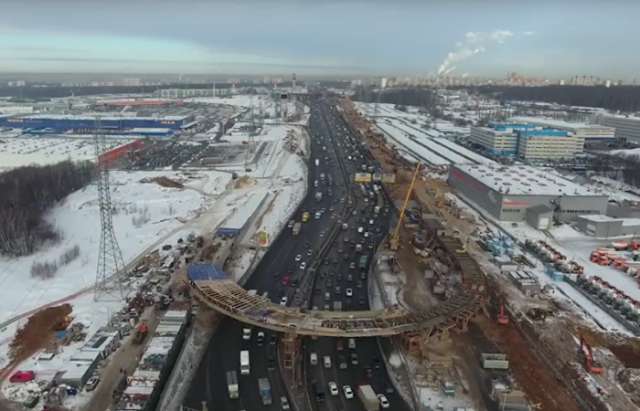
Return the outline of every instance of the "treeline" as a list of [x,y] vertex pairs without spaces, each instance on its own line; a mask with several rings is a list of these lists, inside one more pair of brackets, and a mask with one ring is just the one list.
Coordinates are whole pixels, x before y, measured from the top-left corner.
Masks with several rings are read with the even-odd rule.
[[436,104],[436,96],[432,89],[415,87],[409,88],[393,88],[380,91],[369,87],[361,87],[356,90],[352,100],[364,102],[375,102],[386,103],[404,106],[416,106],[423,107],[430,111]]
[[590,160],[589,169],[599,175],[603,175],[620,179],[625,183],[632,186],[640,188],[640,156],[634,155],[609,155],[603,154],[595,157]]
[[27,255],[37,250],[44,242],[58,240],[58,235],[51,225],[46,222],[44,216],[49,209],[72,192],[85,186],[92,178],[94,167],[91,162],[75,163],[65,161],[54,165],[38,167],[34,166],[22,167],[0,174],[0,254],[15,256]]
[[616,111],[631,112],[640,111],[640,86],[614,86],[608,88],[604,86],[568,86],[553,85],[549,86],[531,87],[509,86],[483,86],[471,88],[481,93],[492,96],[502,100],[514,100],[537,101],[587,107],[600,107]]

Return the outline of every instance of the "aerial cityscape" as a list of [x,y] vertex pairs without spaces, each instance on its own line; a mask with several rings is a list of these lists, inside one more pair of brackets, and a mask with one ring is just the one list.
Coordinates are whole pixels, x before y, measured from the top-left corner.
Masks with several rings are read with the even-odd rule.
[[21,2],[7,0],[0,21],[0,411],[383,411],[640,411],[640,58],[637,52],[639,4],[625,1],[425,1],[206,1]]

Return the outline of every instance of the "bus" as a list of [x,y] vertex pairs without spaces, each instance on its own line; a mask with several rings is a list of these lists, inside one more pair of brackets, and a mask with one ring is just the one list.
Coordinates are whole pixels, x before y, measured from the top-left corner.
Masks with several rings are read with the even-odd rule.
[[247,350],[243,350],[241,351],[240,352],[240,371],[241,375],[248,375],[250,374],[250,370],[249,351]]

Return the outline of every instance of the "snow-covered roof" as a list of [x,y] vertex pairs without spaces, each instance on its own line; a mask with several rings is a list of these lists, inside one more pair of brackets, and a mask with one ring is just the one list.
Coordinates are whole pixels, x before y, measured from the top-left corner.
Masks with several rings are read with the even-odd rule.
[[589,221],[594,222],[607,222],[620,221],[621,219],[599,214],[588,214],[586,215],[580,215],[579,218]]
[[593,196],[604,197],[596,193],[591,190],[552,173],[547,170],[531,166],[521,165],[506,166],[498,165],[469,165],[465,164],[455,166],[492,189],[504,194],[515,195],[536,195]]
[[566,130],[576,133],[578,129],[595,129],[605,131],[613,131],[613,128],[596,124],[591,124],[580,122],[572,122],[561,120],[538,117],[517,116],[510,119],[512,121],[530,123]]
[[[94,121],[95,117],[83,115],[61,114],[34,114],[25,116],[21,118],[34,119],[68,120],[85,120]],[[149,116],[145,117],[117,116],[110,116],[99,117],[102,120],[162,120],[179,121],[187,119],[191,116],[187,115],[174,115],[154,117]]]

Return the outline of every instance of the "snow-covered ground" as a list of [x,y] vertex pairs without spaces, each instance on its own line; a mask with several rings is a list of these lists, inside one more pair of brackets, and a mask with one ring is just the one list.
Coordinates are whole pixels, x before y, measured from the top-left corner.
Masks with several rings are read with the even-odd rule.
[[[112,172],[112,198],[117,211],[114,217],[114,227],[126,263],[164,244],[175,243],[176,239],[190,233],[209,233],[242,211],[249,198],[258,192],[269,195],[264,202],[270,206],[259,209],[255,231],[265,230],[272,239],[283,226],[304,195],[306,188],[306,165],[303,158],[308,146],[308,136],[300,126],[273,125],[264,127],[263,133],[255,138],[257,142],[266,142],[268,146],[252,167],[252,171],[246,174],[242,163],[215,171],[209,170]],[[94,284],[99,236],[99,218],[95,185],[90,185],[69,196],[49,213],[48,220],[63,234],[60,243],[46,248],[33,255],[16,259],[0,257],[0,283],[5,291],[0,293],[0,319],[6,320],[53,301],[71,296],[82,290],[88,290]],[[119,309],[121,303],[107,304],[93,304],[93,293],[89,291],[68,299],[73,307],[72,316],[86,324],[95,324],[95,330],[105,324],[109,315]],[[80,247],[80,256],[68,265],[60,267],[55,277],[45,280],[31,277],[30,272],[32,262],[57,261],[62,252],[76,245]],[[25,323],[26,318],[10,324],[0,331],[0,367],[7,364],[8,345],[19,326]],[[161,175],[184,183],[185,189],[166,188],[148,180]],[[249,177],[249,184],[236,184],[230,171]],[[230,136],[239,141],[243,136]],[[64,350],[71,352],[75,349],[71,347]],[[288,151],[284,146],[296,148]]]
[[[47,219],[61,235],[61,241],[53,246],[46,247],[32,255],[18,258],[0,257],[0,288],[12,290],[0,300],[0,318],[6,319],[21,312],[30,310],[48,301],[64,297],[84,287],[92,285],[95,280],[95,271],[99,241],[99,215],[96,185],[92,184],[71,194],[48,214]],[[187,178],[182,172],[147,172],[143,171],[129,172],[111,172],[113,193],[112,198],[116,212],[113,217],[116,236],[126,262],[143,251],[157,239],[162,238],[202,212],[206,205],[206,196],[198,187],[206,185],[210,191],[206,195],[213,195],[223,191],[230,177],[226,172],[200,171]],[[80,256],[69,264],[59,268],[54,278],[47,280],[32,277],[29,270],[34,262],[57,261],[64,251],[77,245],[80,249]],[[185,182],[186,188],[180,189],[163,187],[155,183],[140,181],[162,176]]]
[[640,148],[635,148],[633,149],[629,149],[613,150],[612,149],[611,154],[624,157],[633,157],[640,158]]
[[[49,138],[17,137],[4,139],[0,137],[0,172],[19,167],[36,164],[39,165],[46,165],[53,164],[70,159],[74,161],[91,160],[95,159],[95,148],[93,144],[93,140],[89,138],[79,139],[73,138]],[[107,139],[107,150],[132,141],[123,139],[112,140]]]

